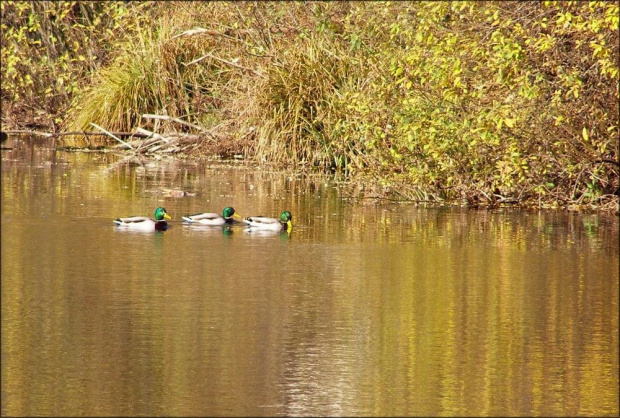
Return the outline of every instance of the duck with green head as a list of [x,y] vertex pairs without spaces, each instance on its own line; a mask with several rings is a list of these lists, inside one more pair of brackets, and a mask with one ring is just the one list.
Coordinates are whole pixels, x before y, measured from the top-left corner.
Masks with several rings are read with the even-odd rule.
[[256,228],[268,230],[285,230],[288,232],[290,232],[292,228],[292,215],[290,211],[283,211],[279,218],[273,218],[261,216],[255,216],[244,218],[243,220],[248,226],[252,228]]
[[202,213],[191,215],[183,216],[183,221],[184,220],[190,224],[195,224],[213,226],[220,226],[234,223],[236,218],[243,218],[238,214],[237,214],[234,208],[230,207],[225,207],[221,215],[217,213]]
[[120,227],[125,227],[134,230],[145,230],[143,231],[156,230],[160,231],[167,229],[168,225],[165,219],[171,219],[164,207],[158,207],[154,213],[154,220],[150,218],[142,216],[134,216],[122,218],[117,218],[114,222]]

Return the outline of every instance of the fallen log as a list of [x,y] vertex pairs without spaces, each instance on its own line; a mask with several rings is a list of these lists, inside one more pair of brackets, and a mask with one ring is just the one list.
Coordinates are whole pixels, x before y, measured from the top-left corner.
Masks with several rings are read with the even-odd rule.
[[[69,132],[47,132],[24,130],[9,130],[1,132],[8,134],[27,135],[50,137],[75,136],[73,135],[99,136],[109,136],[108,133],[100,132],[73,131]],[[145,137],[145,135],[140,133],[130,132],[109,132],[112,134],[118,136],[132,136]]]
[[119,138],[113,134],[109,132],[103,128],[96,124],[91,122],[90,124],[98,129],[99,129],[108,135],[121,143],[126,145],[128,147],[133,150],[134,148],[129,144]]

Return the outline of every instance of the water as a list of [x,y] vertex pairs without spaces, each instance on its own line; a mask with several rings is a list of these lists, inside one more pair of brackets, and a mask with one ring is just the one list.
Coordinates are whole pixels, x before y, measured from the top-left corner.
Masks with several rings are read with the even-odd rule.
[[[562,415],[618,415],[618,341],[619,223],[616,215],[524,211],[417,208],[407,204],[350,200],[330,179],[261,171],[244,165],[170,160],[143,162],[110,154],[53,152],[46,142],[9,140],[2,154],[2,398],[1,415],[108,416],[261,416]],[[284,209],[293,212],[293,232],[273,235],[246,233],[243,227],[227,229],[183,226],[180,215],[223,209],[230,204],[242,215],[277,215]],[[111,219],[136,214],[151,215],[157,206],[164,206],[174,219],[166,232],[136,233],[119,230]]]

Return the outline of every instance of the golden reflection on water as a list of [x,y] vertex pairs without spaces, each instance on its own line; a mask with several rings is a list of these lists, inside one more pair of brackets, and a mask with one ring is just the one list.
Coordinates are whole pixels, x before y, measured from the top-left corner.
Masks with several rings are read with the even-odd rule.
[[[318,176],[310,181],[298,177],[248,169],[242,166],[171,161],[114,163],[120,158],[103,154],[50,154],[46,147],[30,146],[2,155],[2,415],[207,415],[322,416],[501,415],[587,416],[618,415],[618,217],[504,210],[490,211],[418,208],[404,204],[346,200],[330,180]],[[295,226],[291,234],[253,235],[236,226],[228,230],[184,227],[178,220],[182,214],[220,209],[231,204],[243,215],[276,215],[285,208],[293,212]],[[166,233],[129,233],[117,230],[110,220],[122,214],[148,214],[161,203],[177,220]],[[169,189],[185,190],[196,196],[174,197]]]

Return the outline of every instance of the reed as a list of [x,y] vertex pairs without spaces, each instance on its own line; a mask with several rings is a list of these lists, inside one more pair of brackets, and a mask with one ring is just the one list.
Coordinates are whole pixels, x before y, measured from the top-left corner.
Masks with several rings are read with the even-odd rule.
[[340,145],[341,141],[334,129],[334,123],[345,116],[345,110],[338,98],[363,74],[352,70],[355,58],[343,53],[344,45],[337,40],[330,40],[311,35],[295,48],[284,51],[279,55],[277,61],[269,67],[266,80],[257,85],[255,100],[250,104],[252,117],[256,122],[261,121],[255,152],[258,159],[272,161],[278,164],[303,165],[333,168],[344,165],[343,160],[349,160],[348,149]]
[[205,65],[189,65],[201,52],[206,45],[190,38],[172,38],[176,34],[182,32],[177,23],[162,18],[159,25],[142,29],[132,42],[118,54],[111,64],[101,69],[96,75],[88,90],[74,100],[65,123],[65,130],[89,130],[91,122],[104,126],[111,131],[130,131],[138,126],[150,127],[150,122],[140,118],[145,113],[167,115],[184,119],[189,122],[203,123],[208,111],[198,101],[200,97],[209,87],[223,83],[216,67]]

